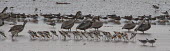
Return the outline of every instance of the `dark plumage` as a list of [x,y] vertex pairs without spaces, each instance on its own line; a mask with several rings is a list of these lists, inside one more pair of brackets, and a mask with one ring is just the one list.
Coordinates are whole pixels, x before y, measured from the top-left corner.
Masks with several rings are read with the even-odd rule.
[[69,28],[71,32],[71,29],[74,25],[75,20],[70,20],[68,21],[64,21],[61,26],[61,29],[68,29],[69,31]]
[[132,20],[131,22],[126,24],[121,28],[124,29],[128,29],[128,32],[131,28],[132,30],[136,25]]
[[101,21],[100,20],[99,16],[97,20],[98,20],[97,22],[96,19],[93,18],[93,22],[91,26],[91,28],[97,29],[97,31],[99,27],[100,29],[103,25],[103,22]]
[[152,8],[158,9],[160,8],[156,5],[151,5],[154,7]]
[[146,31],[150,29],[151,27],[151,23],[150,25],[149,20],[146,22],[145,23],[145,19],[137,26],[139,27],[135,28],[135,31],[142,31],[144,34],[144,31]]
[[77,29],[84,30],[84,31],[92,26],[92,21],[88,20],[85,20],[81,22],[76,28]]
[[17,36],[19,32],[20,33],[24,28],[27,22],[28,21],[24,21],[23,25],[15,25],[12,27],[11,28],[8,32],[11,32],[12,36],[12,39],[16,34]]
[[152,39],[154,40],[148,40],[148,42],[152,44],[153,47],[153,43],[155,43],[157,39]]
[[138,40],[142,43],[143,43],[144,46],[148,41],[148,39],[144,40]]

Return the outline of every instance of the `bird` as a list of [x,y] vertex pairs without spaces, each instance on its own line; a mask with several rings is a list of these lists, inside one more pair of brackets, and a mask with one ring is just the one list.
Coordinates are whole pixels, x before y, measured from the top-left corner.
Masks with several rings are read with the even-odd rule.
[[68,21],[64,21],[61,26],[61,29],[68,29],[68,32],[70,30],[71,32],[71,29],[74,25],[75,21],[76,20],[72,19]]
[[31,30],[28,31],[28,32],[31,36],[31,38],[39,37],[36,32],[35,32]]
[[142,43],[143,43],[144,46],[148,41],[147,37],[146,40],[138,40]]
[[154,38],[153,40],[148,40],[149,43],[152,44],[152,47],[153,45],[156,41],[158,39]]
[[52,30],[50,32],[54,35],[58,37],[58,36],[56,32],[57,31]]
[[76,28],[76,31],[78,29],[86,31],[86,29],[90,28],[91,27],[93,22],[90,20],[85,19],[85,20],[80,23]]
[[12,40],[14,36],[17,35],[19,35],[17,34],[23,31],[25,26],[27,22],[28,21],[24,21],[23,25],[14,25],[13,28],[12,26],[8,32],[11,32],[12,36]]
[[6,37],[5,33],[0,31],[0,34],[4,37]]
[[133,39],[135,37],[137,33],[131,33],[131,35],[130,39]]
[[168,11],[166,11],[164,12],[161,13],[167,15],[169,14]]
[[128,31],[131,29],[135,28],[136,24],[132,21],[128,23],[123,26],[122,29],[128,29]]
[[93,20],[92,26],[91,24],[91,28],[94,28],[95,30],[99,30],[97,29],[100,28],[103,26],[103,22],[99,20],[101,19],[98,17],[97,18],[98,21],[97,22],[95,18],[91,19]]
[[55,21],[53,21],[48,24],[54,27],[56,25],[55,22]]
[[135,31],[142,31],[144,35],[144,31],[146,31],[150,29],[151,27],[151,25],[148,19],[146,23],[144,18],[143,21],[139,24],[137,28],[135,28]]
[[159,9],[159,6],[155,5],[151,5],[154,7],[152,8]]

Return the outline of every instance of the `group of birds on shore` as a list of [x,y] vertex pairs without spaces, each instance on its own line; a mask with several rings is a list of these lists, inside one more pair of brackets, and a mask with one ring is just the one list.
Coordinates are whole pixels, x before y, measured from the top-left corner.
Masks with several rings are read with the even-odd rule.
[[[64,38],[65,39],[67,38],[65,37],[70,37],[72,36],[68,34],[71,32],[74,36],[75,38],[80,37],[81,39],[84,35],[85,38],[90,37],[92,38],[97,37],[95,38],[100,39],[101,36],[105,36],[107,40],[108,39],[122,39],[127,40],[132,39],[137,35],[134,33],[132,33],[130,38],[129,39],[126,33],[114,32],[115,34],[113,35],[109,32],[103,32],[102,31],[103,35],[100,35],[100,32],[96,32],[100,30],[97,30],[102,27],[104,23],[100,20],[101,18],[100,16],[95,16],[87,15],[82,17],[82,15],[81,11],[79,11],[75,14],[77,15],[67,15],[68,17],[61,16],[59,15],[61,14],[53,15],[43,15],[44,17],[49,18],[53,18],[53,16],[59,16],[59,18],[63,19],[67,19],[69,21],[63,21],[61,27],[61,29],[68,29],[68,31],[58,31]],[[135,28],[134,31],[142,31],[143,33],[151,28],[151,25],[149,21],[154,19],[148,18],[147,16],[142,16],[141,18],[141,21],[136,28],[136,24],[132,21],[128,21],[130,22],[126,24],[121,28],[123,29],[127,29],[129,31],[134,28]],[[57,31],[49,31],[51,32],[46,31],[39,31],[37,32],[29,30],[28,33],[30,34],[31,38],[40,38],[38,37],[46,38],[50,38],[53,36],[50,33],[50,32],[54,35],[58,37],[57,33],[55,32]],[[18,36],[18,32],[19,33],[23,31],[25,26],[28,21],[26,20],[24,20],[23,23],[23,25],[16,25],[12,26],[8,32],[11,32],[12,36],[11,35],[12,39],[14,39],[14,36]],[[3,15],[0,15],[0,26],[3,26],[4,25],[4,21],[10,17],[10,15],[6,14],[8,15],[7,18],[5,14],[5,17],[3,16],[6,9],[7,11],[7,6],[1,13]],[[83,21],[76,27],[76,31],[71,31],[71,29],[74,25],[74,24],[78,19],[82,19]],[[116,20],[121,20],[120,17],[121,16],[110,15],[106,15],[109,17],[103,17],[102,19],[106,19],[110,18]],[[125,18],[123,19],[132,20],[133,18],[131,17],[133,16],[126,16],[122,18]],[[90,28],[94,28],[96,30],[93,32],[89,32],[86,30]],[[82,30],[84,30],[84,32],[81,32],[77,31],[77,29]],[[5,34],[0,32],[0,34],[5,37],[6,37]],[[50,25],[55,25],[55,22],[51,22],[53,23],[50,23]],[[135,20],[140,20],[140,19],[134,19]],[[13,16],[17,17],[16,15]],[[21,17],[23,16],[18,16]],[[11,15],[13,15],[12,13]],[[141,43],[141,40],[140,41]]]

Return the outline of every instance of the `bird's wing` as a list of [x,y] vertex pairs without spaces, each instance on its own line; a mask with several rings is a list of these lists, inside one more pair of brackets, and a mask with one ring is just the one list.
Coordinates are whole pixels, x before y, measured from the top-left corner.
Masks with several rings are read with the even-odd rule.
[[16,25],[12,27],[11,28],[9,31],[10,32],[14,30],[18,30],[21,29],[22,25]]
[[99,21],[100,22],[96,22],[92,23],[92,27],[91,25],[92,28],[97,28],[95,27],[99,28],[103,26],[103,22]]
[[86,29],[90,27],[91,27],[92,24],[90,22],[86,21],[84,22],[83,22],[77,26],[77,29]]
[[74,25],[74,21],[71,20],[67,21],[63,22],[63,23],[61,27],[66,27],[72,25]]

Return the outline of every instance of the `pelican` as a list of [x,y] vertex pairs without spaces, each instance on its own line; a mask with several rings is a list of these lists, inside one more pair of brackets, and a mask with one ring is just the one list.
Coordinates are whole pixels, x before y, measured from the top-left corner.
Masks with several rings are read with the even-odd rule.
[[73,27],[75,20],[70,20],[68,21],[64,21],[61,26],[61,29],[67,29],[71,31],[72,26]]
[[19,34],[17,33],[21,33],[19,32],[23,31],[24,28],[27,22],[28,21],[24,21],[23,25],[15,25],[12,27],[11,28],[8,32],[11,32],[12,36],[12,40],[14,36],[17,35]]
[[78,29],[86,31],[86,29],[90,28],[91,27],[93,22],[89,20],[85,20],[83,21],[75,28]]
[[128,29],[128,32],[131,28],[132,30],[136,25],[132,20],[131,22],[126,24],[121,28],[124,29]]
[[95,16],[92,20],[93,22],[91,28],[94,28],[96,30],[97,28],[97,31],[99,27],[100,29],[103,25],[103,22],[99,20],[101,19],[98,17],[97,18],[98,21],[95,20]]
[[137,26],[139,27],[135,28],[135,31],[142,31],[144,35],[144,31],[146,31],[150,29],[151,28],[151,24],[150,24],[148,19],[146,23],[144,18],[144,20]]

